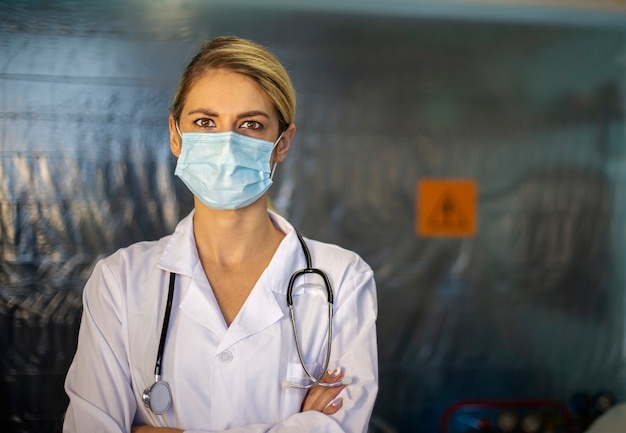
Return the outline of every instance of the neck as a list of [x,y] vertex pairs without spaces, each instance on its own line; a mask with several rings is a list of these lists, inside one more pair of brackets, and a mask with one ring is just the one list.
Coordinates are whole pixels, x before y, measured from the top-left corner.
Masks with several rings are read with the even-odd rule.
[[211,209],[196,201],[193,225],[195,240],[202,263],[210,262],[224,266],[235,266],[260,256],[273,253],[284,236],[284,234],[273,225],[267,212],[267,200],[259,200],[253,204],[242,209],[221,211]]

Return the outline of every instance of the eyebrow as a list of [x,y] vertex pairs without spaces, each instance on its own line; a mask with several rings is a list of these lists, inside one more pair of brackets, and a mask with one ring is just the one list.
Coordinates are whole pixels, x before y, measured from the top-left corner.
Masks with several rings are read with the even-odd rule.
[[[237,118],[261,116],[269,119],[270,117],[266,112],[259,110],[254,110],[252,111],[244,112],[237,115]],[[188,115],[197,114],[202,114],[211,117],[219,117],[219,114],[209,109],[199,108],[201,109],[195,109],[188,112]]]

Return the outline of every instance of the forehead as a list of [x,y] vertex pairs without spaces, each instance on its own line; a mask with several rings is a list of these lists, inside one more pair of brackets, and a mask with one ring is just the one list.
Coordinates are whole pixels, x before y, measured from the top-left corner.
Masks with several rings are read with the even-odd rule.
[[234,112],[242,112],[254,110],[262,110],[271,115],[276,115],[276,110],[269,96],[256,81],[245,75],[223,69],[211,69],[196,78],[190,87],[186,100],[184,111],[201,107],[227,113]]

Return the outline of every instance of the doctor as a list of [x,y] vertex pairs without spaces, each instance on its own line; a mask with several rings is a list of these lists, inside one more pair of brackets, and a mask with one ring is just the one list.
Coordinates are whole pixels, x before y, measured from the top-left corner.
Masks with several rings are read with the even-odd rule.
[[[219,37],[205,43],[183,73],[171,109],[169,123],[171,152],[178,158],[176,172],[194,195],[195,209],[177,225],[174,233],[157,241],[136,243],[98,262],[83,292],[83,313],[77,350],[64,385],[70,400],[63,425],[63,432],[274,432],[366,432],[378,388],[376,325],[376,289],[371,268],[357,255],[340,247],[306,239],[313,267],[324,271],[333,290],[332,353],[326,363],[328,322],[326,294],[315,294],[323,283],[318,275],[301,275],[292,290],[296,312],[296,327],[292,324],[286,298],[291,275],[307,266],[304,251],[294,228],[284,218],[268,210],[268,192],[276,166],[286,158],[295,132],[295,94],[285,69],[268,50],[248,40],[232,37]],[[155,383],[155,371],[166,392],[162,410],[153,410],[143,394]],[[322,381],[336,386],[315,385],[302,365]],[[298,331],[303,359],[300,363],[293,327]],[[163,348],[159,348],[163,328]]]

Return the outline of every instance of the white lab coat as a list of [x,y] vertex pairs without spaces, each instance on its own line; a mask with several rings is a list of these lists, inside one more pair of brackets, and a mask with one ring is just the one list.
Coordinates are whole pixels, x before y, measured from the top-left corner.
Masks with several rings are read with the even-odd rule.
[[[331,417],[315,411],[299,412],[307,391],[281,386],[285,380],[302,381],[305,374],[298,359],[286,299],[286,291],[292,273],[305,267],[305,258],[292,226],[283,218],[270,212],[271,221],[286,235],[234,321],[227,327],[199,260],[193,234],[193,212],[180,222],[173,234],[158,241],[136,243],[97,263],[83,293],[83,312],[77,351],[66,379],[65,388],[70,400],[63,427],[64,433],[129,432],[131,425],[173,426],[191,432],[365,432],[378,389],[378,366],[376,333],[377,299],[372,270],[358,255],[333,245],[307,240],[314,266],[326,272],[334,291],[334,322],[331,368],[340,367],[354,381],[342,392],[343,408]],[[144,406],[141,399],[142,391],[154,382],[154,369],[167,296],[170,271],[177,274],[176,288],[162,364],[162,379],[168,382],[173,393],[172,405],[164,415],[155,415]],[[310,309],[297,304],[296,316],[306,362],[317,374],[324,360],[327,325],[326,297],[319,304],[313,295]],[[298,279],[297,287],[316,284],[315,275]],[[301,292],[295,289],[294,303]]]
[[626,403],[620,403],[612,407],[595,420],[585,432],[586,433],[623,433],[626,428]]

